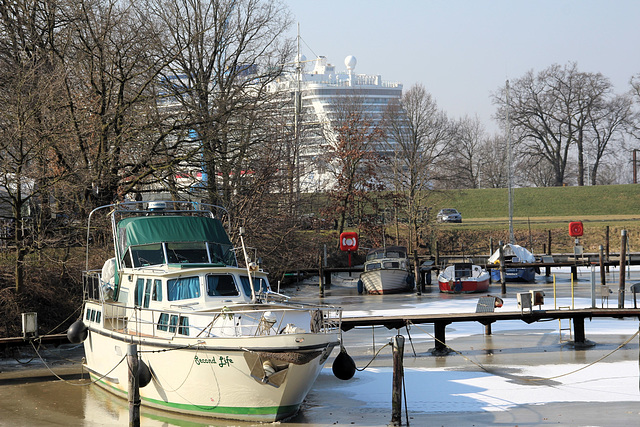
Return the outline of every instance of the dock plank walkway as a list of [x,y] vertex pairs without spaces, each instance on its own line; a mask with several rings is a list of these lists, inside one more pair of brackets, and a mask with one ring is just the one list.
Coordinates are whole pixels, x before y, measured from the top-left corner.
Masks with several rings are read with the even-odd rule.
[[456,322],[478,322],[486,326],[500,320],[521,320],[528,324],[540,321],[559,319],[571,319],[574,326],[574,341],[576,345],[586,344],[584,322],[585,318],[617,318],[634,317],[640,320],[640,308],[583,308],[579,309],[530,310],[503,312],[448,313],[442,314],[419,314],[372,316],[343,317],[341,327],[344,332],[356,327],[375,326],[384,326],[390,329],[400,329],[413,324],[434,324],[435,338],[435,345],[434,354],[447,354],[445,330],[447,325]]

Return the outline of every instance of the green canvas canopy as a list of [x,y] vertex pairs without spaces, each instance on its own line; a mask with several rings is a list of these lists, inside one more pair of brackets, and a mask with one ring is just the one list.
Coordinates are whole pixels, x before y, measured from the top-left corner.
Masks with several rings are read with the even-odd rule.
[[125,218],[117,224],[117,231],[119,253],[124,254],[130,246],[144,245],[165,242],[212,242],[227,245],[231,245],[229,238],[221,223],[218,219],[207,217],[181,216],[148,216]]

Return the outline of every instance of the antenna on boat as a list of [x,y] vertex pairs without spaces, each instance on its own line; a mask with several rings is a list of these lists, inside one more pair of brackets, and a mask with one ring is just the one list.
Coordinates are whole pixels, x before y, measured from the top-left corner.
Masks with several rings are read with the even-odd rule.
[[239,234],[243,251],[245,262],[246,267],[248,275],[248,278],[251,290],[251,298],[252,298],[251,302],[255,304],[256,298],[255,291],[252,278],[251,272],[251,268],[243,238],[244,232],[244,227],[239,227]]

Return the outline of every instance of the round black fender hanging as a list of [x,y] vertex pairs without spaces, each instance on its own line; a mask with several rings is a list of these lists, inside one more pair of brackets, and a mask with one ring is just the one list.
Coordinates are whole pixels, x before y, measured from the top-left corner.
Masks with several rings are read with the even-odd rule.
[[67,331],[67,337],[70,342],[76,344],[82,343],[86,339],[88,335],[88,328],[82,320],[78,320],[72,324]]
[[143,361],[139,359],[138,370],[138,375],[139,387],[145,387],[150,383],[152,379],[152,375],[149,366]]
[[351,379],[354,375],[356,370],[356,366],[354,361],[348,354],[344,348],[341,348],[340,352],[333,362],[332,366],[332,370],[335,376],[339,379],[343,380],[347,380]]

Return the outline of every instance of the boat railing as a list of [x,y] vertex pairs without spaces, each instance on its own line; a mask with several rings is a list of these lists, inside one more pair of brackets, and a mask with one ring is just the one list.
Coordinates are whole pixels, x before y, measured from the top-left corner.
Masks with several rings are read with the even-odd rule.
[[84,300],[93,300],[100,301],[104,299],[104,294],[107,290],[104,284],[101,279],[101,270],[91,270],[82,272],[83,294]]
[[203,311],[183,312],[172,309],[156,309],[137,307],[127,307],[120,302],[92,301],[101,307],[104,328],[126,334],[157,338],[173,339],[179,337],[199,337],[204,338],[222,336],[230,337],[272,335],[292,333],[334,333],[340,329],[342,311],[339,307],[299,304],[266,306],[257,308],[253,305],[242,307],[227,306],[213,311]]

